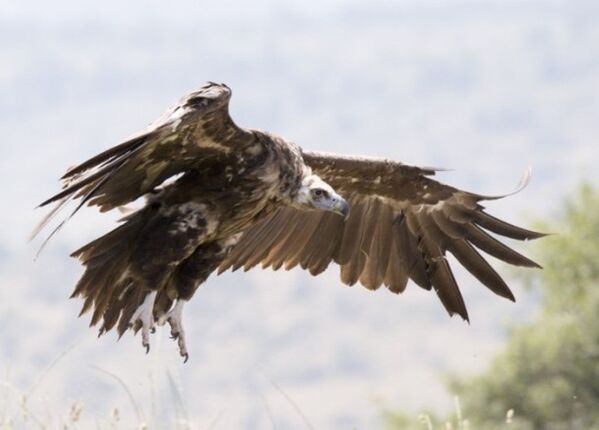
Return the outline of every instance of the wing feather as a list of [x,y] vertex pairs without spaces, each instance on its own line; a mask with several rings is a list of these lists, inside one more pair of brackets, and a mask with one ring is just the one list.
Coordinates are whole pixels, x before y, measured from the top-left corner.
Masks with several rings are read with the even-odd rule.
[[398,247],[397,242],[398,238],[394,235],[389,235],[390,239],[390,243],[389,258],[383,282],[386,287],[392,292],[398,294],[405,290],[409,277],[409,273],[398,253]]
[[368,200],[357,201],[353,202],[352,201],[350,214],[345,224],[341,242],[339,249],[338,254],[334,256],[335,262],[342,266],[348,264],[359,248],[360,242],[362,238],[363,224],[362,220],[368,209]]
[[318,261],[328,258],[332,258],[332,251],[328,244],[336,242],[335,237],[335,232],[339,232],[340,228],[335,226],[342,226],[343,224],[340,218],[331,213],[314,212],[313,214],[318,217],[319,221],[316,227],[304,249],[299,263],[302,269],[309,269],[315,265]]
[[448,249],[464,267],[482,283],[495,293],[512,301],[515,301],[513,294],[505,282],[497,272],[493,268],[476,250],[470,243],[464,240],[459,239],[450,241]]
[[[242,266],[247,270],[259,263],[268,255],[273,245],[280,241],[280,237],[286,233],[294,219],[293,214],[289,216],[284,208],[275,214],[275,218],[272,222],[264,223],[263,230],[259,231],[254,240],[243,241],[241,248],[243,251],[243,245],[247,243],[248,247],[239,259],[239,263],[234,266],[234,270]],[[238,247],[233,248],[233,253],[237,253]]]
[[[201,168],[204,164],[226,159],[230,163],[235,163],[236,157],[229,156],[233,151],[255,143],[255,134],[237,127],[229,116],[228,105],[231,93],[225,85],[211,83],[184,97],[173,107],[168,110],[144,132],[91,158],[66,172],[63,176],[63,190],[42,202],[40,207],[56,202],[63,206],[69,200],[81,199],[79,204],[67,220],[85,204],[99,206],[101,211],[106,211],[133,201],[153,190],[169,178],[178,174]],[[42,228],[58,211],[54,211],[42,221]]]
[[341,239],[344,229],[344,224],[342,219],[335,214],[327,213],[322,214],[322,220],[317,230],[314,234],[314,250],[307,258],[304,264],[311,274],[315,276],[323,272],[328,266],[338,252],[341,243]]
[[287,271],[296,265],[303,249],[317,225],[317,218],[314,213],[308,213],[296,218],[295,224],[291,227],[289,235],[285,243],[281,245],[271,264],[275,271],[284,264]]
[[262,261],[262,268],[272,267],[275,271],[281,266],[284,261],[284,257],[287,249],[293,246],[295,232],[301,230],[302,226],[302,213],[298,211],[293,211],[289,216],[289,221],[278,235],[278,239],[268,251],[268,252]]
[[435,224],[431,217],[425,211],[421,211],[416,214],[410,212],[407,218],[412,230],[416,230],[421,238],[420,245],[425,260],[427,273],[431,283],[444,306],[450,315],[457,313],[464,319],[468,321],[468,316],[465,304],[453,274],[445,256],[445,249],[447,238]]
[[383,283],[388,265],[391,245],[391,238],[388,233],[392,222],[392,212],[390,207],[384,204],[377,198],[377,212],[376,217],[371,217],[375,226],[369,251],[365,253],[367,254],[365,266],[360,278],[360,283],[369,289],[373,290],[378,288]]
[[411,232],[407,224],[405,215],[402,213],[398,219],[393,223],[392,233],[395,237],[395,241],[397,249],[398,258],[403,266],[408,272],[409,276],[416,284],[425,289],[430,290],[432,286],[429,278],[427,274],[427,270],[423,252],[419,247],[420,238],[415,233]]
[[532,231],[519,227],[515,226],[490,215],[482,210],[473,211],[473,219],[478,225],[499,235],[519,240],[528,240],[540,238],[546,236],[546,234]]
[[538,239],[542,234],[512,225],[487,214],[479,201],[498,198],[465,192],[433,180],[434,169],[409,166],[387,160],[303,152],[304,159],[309,166],[348,200],[352,208],[347,221],[331,213],[310,212],[288,207],[245,233],[239,243],[221,267],[252,267],[259,262],[265,267],[277,269],[283,265],[289,269],[298,265],[316,275],[326,269],[331,262],[338,263],[342,282],[350,286],[358,282],[373,291],[384,284],[391,292],[399,293],[405,290],[409,278],[426,290],[434,289],[449,314],[457,314],[468,321],[468,312],[457,282],[446,257],[447,250],[480,282],[498,295],[513,300],[513,296],[506,283],[479,253],[477,249],[510,264],[528,267],[541,267],[499,241],[486,231],[518,240]]
[[485,252],[505,262],[514,265],[535,268],[542,268],[539,264],[533,261],[512,249],[507,246],[483,231],[480,227],[470,224],[466,224],[465,226],[467,230],[467,239],[474,245]]
[[349,258],[346,263],[341,265],[341,281],[348,285],[354,285],[360,277],[364,269],[372,241],[373,231],[376,225],[378,213],[378,207],[379,203],[377,199],[367,199],[363,205],[363,209],[358,216],[358,230],[354,233],[348,233],[344,234],[344,238],[355,233],[355,242],[351,244],[346,243],[346,249],[350,249]]
[[295,267],[303,261],[308,255],[314,251],[313,239],[316,231],[319,227],[323,218],[319,212],[314,211],[306,214],[306,221],[302,229],[298,234],[297,240],[294,245],[294,249],[285,260],[285,269],[289,270]]

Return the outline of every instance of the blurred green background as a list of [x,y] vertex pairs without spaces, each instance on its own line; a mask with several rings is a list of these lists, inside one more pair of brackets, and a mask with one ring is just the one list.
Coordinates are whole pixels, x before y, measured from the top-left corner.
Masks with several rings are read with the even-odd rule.
[[599,310],[599,220],[599,190],[585,183],[563,203],[559,213],[538,226],[546,231],[562,232],[537,244],[537,254],[546,267],[541,274],[527,279],[527,283],[540,294],[539,311],[529,323],[512,326],[503,349],[493,357],[487,369],[476,376],[446,375],[448,388],[458,397],[454,416],[440,417],[430,411],[419,418],[404,412],[386,411],[386,429],[446,428],[448,422],[454,428],[536,430],[599,429]]

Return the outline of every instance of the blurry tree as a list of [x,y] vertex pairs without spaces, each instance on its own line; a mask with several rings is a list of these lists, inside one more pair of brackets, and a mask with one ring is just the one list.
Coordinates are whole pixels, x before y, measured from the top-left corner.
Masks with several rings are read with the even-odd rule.
[[544,230],[559,233],[538,242],[538,259],[545,268],[528,281],[541,295],[541,309],[530,323],[512,329],[503,351],[498,354],[484,373],[473,377],[450,377],[450,390],[459,395],[466,423],[453,417],[447,420],[430,419],[431,425],[404,415],[385,412],[386,429],[431,429],[446,428],[446,422],[454,423],[451,428],[477,429],[552,430],[599,429],[599,190],[583,184],[576,195],[566,201],[561,213],[553,223],[539,226]]

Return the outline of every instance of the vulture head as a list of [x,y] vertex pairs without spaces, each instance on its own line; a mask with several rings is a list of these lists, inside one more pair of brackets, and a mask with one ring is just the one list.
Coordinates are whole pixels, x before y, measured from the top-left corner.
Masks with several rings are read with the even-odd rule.
[[313,174],[305,175],[295,198],[295,205],[305,209],[330,211],[347,218],[350,208],[348,202],[342,197],[327,183],[317,175]]

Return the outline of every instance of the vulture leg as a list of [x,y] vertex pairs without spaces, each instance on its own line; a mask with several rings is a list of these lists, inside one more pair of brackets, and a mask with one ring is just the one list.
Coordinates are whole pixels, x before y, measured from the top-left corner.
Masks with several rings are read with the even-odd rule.
[[159,318],[158,325],[162,325],[166,322],[169,323],[171,330],[171,338],[177,341],[179,349],[180,355],[184,358],[184,362],[187,362],[189,355],[186,347],[185,336],[182,320],[182,314],[183,306],[187,300],[182,299],[178,299],[172,309]]
[[[177,341],[180,354],[186,362],[188,358],[188,354],[182,320],[182,312],[184,304],[191,299],[198,288],[221,263],[237,241],[239,235],[235,235],[219,241],[203,243],[197,247],[191,255],[179,264],[169,279],[163,294],[158,296],[165,301],[159,300],[156,311],[159,325],[169,322],[171,330],[171,338]],[[174,299],[175,305],[170,307]]]
[[142,332],[142,344],[146,349],[146,353],[148,353],[150,348],[149,336],[151,331],[153,332],[154,328],[154,322],[153,311],[156,295],[156,291],[152,291],[146,295],[143,302],[136,310],[131,319],[131,326],[136,333],[140,328]]

